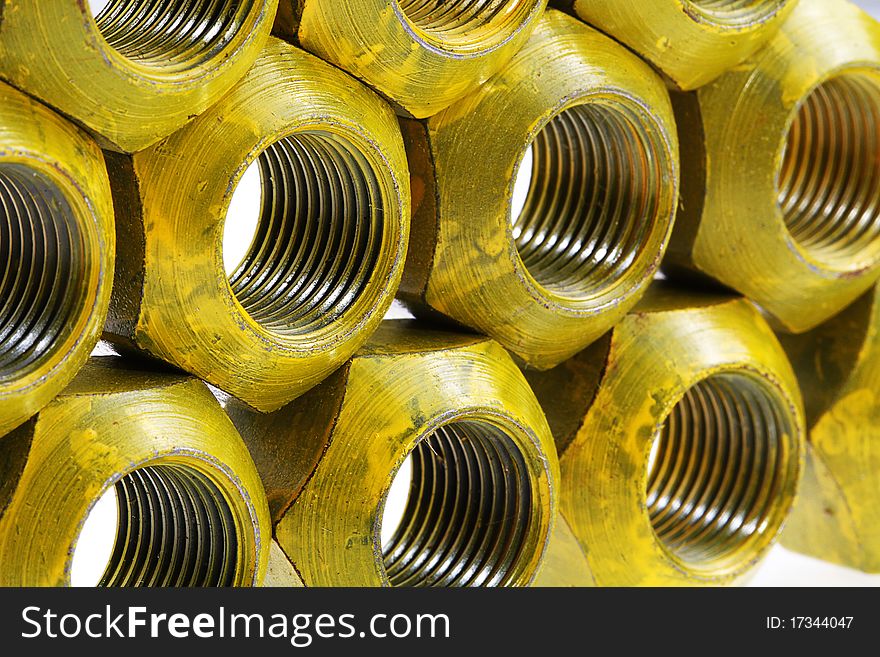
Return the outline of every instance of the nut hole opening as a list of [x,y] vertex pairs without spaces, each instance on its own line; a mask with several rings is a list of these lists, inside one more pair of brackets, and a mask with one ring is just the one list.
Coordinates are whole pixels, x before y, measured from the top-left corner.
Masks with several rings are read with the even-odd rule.
[[421,440],[412,453],[412,477],[409,498],[400,524],[389,543],[383,548],[386,573],[394,586],[433,586],[456,587],[503,586],[519,581],[523,574],[523,554],[532,526],[532,490],[526,463],[519,449],[510,437],[500,429],[485,422],[468,420],[454,422],[443,426]]
[[45,175],[21,164],[3,163],[0,167],[0,346],[0,383],[22,376],[37,369],[54,357],[80,323],[83,313],[88,311],[87,302],[91,270],[86,238],[70,204],[59,188]]
[[330,325],[356,304],[366,289],[377,267],[383,242],[383,199],[378,179],[365,157],[343,138],[329,132],[313,131],[294,134],[277,141],[261,153],[258,159],[262,188],[261,210],[253,240],[243,260],[228,278],[233,294],[250,317],[268,331],[287,336],[308,334]]
[[655,534],[668,551],[686,565],[696,569],[710,567],[736,556],[738,564],[749,561],[777,531],[787,510],[782,502],[784,491],[792,489],[798,469],[791,423],[776,399],[758,379],[743,374],[725,373],[710,376],[690,388],[668,416],[656,438],[647,481],[647,508]]
[[522,210],[512,218],[512,232],[521,261],[538,284],[556,295],[576,301],[600,297],[620,284],[632,271],[662,218],[664,174],[658,148],[630,110],[596,103],[576,106],[559,113],[540,131],[531,144],[532,172],[530,187]]
[[124,476],[115,486],[118,512],[116,539],[110,560],[98,585],[110,587],[217,587],[239,585],[238,534],[232,510],[220,489],[208,476],[191,467],[176,464],[141,467]]
[[865,260],[875,261],[880,254],[880,111],[880,74],[850,72],[831,78],[814,89],[801,103],[787,135],[782,162],[777,181],[778,203],[790,235],[806,251],[821,261],[846,268],[865,267]]
[[98,29],[108,44],[124,58],[141,65],[171,72],[195,68],[218,56],[242,31],[255,5],[255,0],[110,0],[106,2],[91,3],[91,9]]
[[740,28],[758,24],[764,22],[782,10],[788,0],[685,0],[685,8],[696,18],[724,27]]
[[489,47],[514,33],[528,19],[536,4],[535,0],[398,0],[398,4],[405,17],[419,30],[429,37],[435,45],[471,50],[478,50]]

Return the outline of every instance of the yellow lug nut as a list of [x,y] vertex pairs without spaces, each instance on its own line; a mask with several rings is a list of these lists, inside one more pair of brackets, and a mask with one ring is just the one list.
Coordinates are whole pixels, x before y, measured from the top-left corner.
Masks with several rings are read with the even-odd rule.
[[[109,158],[118,210],[121,256],[107,328],[108,337],[146,351],[200,377],[263,411],[273,411],[320,381],[338,367],[368,338],[390,305],[401,274],[409,231],[409,191],[405,154],[396,116],[376,95],[339,70],[279,40],[272,38],[252,70],[221,102],[169,138],[129,158],[118,154]],[[262,179],[262,208],[255,237],[240,265],[227,277],[223,259],[223,231],[232,194],[247,167],[257,161]]]
[[528,38],[545,9],[548,0],[390,0],[281,0],[275,32],[351,73],[376,89],[403,114],[419,118],[433,115],[476,88],[506,63]]
[[667,271],[675,277],[708,276],[750,297],[769,313],[777,328],[796,333],[806,331],[833,316],[867,290],[880,276],[880,136],[880,26],[857,7],[842,0],[800,0],[779,34],[749,60],[698,91],[674,96],[682,146],[682,202],[668,254]]
[[[551,436],[539,404],[514,363],[500,345],[480,336],[414,330],[404,323],[386,321],[361,351],[337,373],[299,399],[270,415],[258,414],[232,401],[226,409],[248,444],[266,487],[277,539],[307,586],[520,586],[530,584],[541,561],[555,515],[558,468]],[[381,538],[384,505],[396,473],[410,455],[413,463],[409,498],[399,527],[384,547]]]
[[801,400],[794,374],[780,345],[755,308],[742,298],[678,293],[663,287],[653,288],[635,309],[603,339],[555,369],[527,375],[547,414],[559,453],[561,476],[560,512],[579,542],[597,585],[720,585],[740,582],[775,540],[794,498],[803,460],[805,432]]
[[[416,314],[438,313],[491,336],[527,365],[541,369],[554,366],[602,335],[632,307],[652,279],[671,233],[678,188],[678,148],[673,115],[665,86],[646,64],[607,37],[560,12],[548,11],[526,45],[502,71],[475,93],[425,122],[407,121],[404,129],[411,169],[414,212],[408,260],[399,294]],[[530,146],[534,157],[529,194],[522,212],[516,216],[512,207],[513,186],[523,159]]]
[[76,120],[95,134],[103,147],[133,153],[165,137],[219,100],[251,66],[269,35],[279,0],[111,0],[95,17],[84,0],[5,0],[0,15],[0,77]]
[[870,572],[880,572],[880,288],[875,287],[843,312],[806,334],[779,336],[801,381],[809,430],[809,441],[804,479],[800,495],[781,539],[786,547],[823,559]]
[[85,518],[104,492],[114,487],[120,511],[116,544],[100,584],[108,586],[256,586],[263,582],[271,540],[271,528],[264,490],[246,447],[206,386],[192,377],[134,370],[109,357],[90,360],[70,386],[43,410],[0,442],[0,541],[0,586],[69,586],[73,558]]
[[580,18],[625,44],[661,70],[677,88],[691,90],[710,82],[745,59],[773,36],[798,0],[557,0],[558,5],[571,11]]
[[101,151],[85,134],[27,96],[0,82],[0,438],[43,407],[72,380],[98,340],[106,316],[113,277],[115,239],[110,185]]

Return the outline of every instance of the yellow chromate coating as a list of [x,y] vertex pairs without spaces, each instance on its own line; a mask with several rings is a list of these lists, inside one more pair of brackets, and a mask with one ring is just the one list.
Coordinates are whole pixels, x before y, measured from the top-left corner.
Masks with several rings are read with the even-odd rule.
[[[278,542],[307,586],[524,586],[532,582],[546,548],[556,510],[558,466],[549,430],[537,400],[511,359],[499,345],[480,336],[418,330],[403,322],[386,322],[350,362],[315,389],[271,415],[258,414],[232,401],[227,409],[249,447],[265,484]],[[413,476],[404,518],[389,543],[382,547],[381,534],[384,504],[396,472],[408,456],[412,456]]]
[[[394,113],[374,94],[347,75],[311,55],[273,38],[245,78],[217,105],[166,140],[129,158],[111,157],[120,232],[126,235],[107,331],[111,339],[127,343],[193,373],[263,411],[274,410],[322,380],[347,359],[374,330],[392,301],[403,267],[409,227],[409,190],[404,148]],[[227,277],[223,263],[222,236],[231,196],[248,165],[259,162],[263,188],[262,210],[255,238],[241,264]]]
[[376,89],[404,115],[421,118],[433,115],[476,88],[503,66],[526,41],[543,13],[548,0],[364,0],[281,0],[275,32],[351,73]]
[[139,150],[166,136],[220,99],[250,67],[269,35],[279,0],[112,0],[94,17],[85,0],[5,0],[0,9],[0,77],[78,121],[99,139],[103,147],[128,152]]
[[106,490],[115,486],[120,511],[116,545],[101,583],[107,586],[256,586],[263,582],[271,541],[271,529],[264,491],[246,447],[204,383],[182,375],[134,370],[111,357],[91,360],[69,387],[36,416],[0,443],[0,586],[69,586],[74,552],[87,514]]
[[870,572],[880,573],[880,288],[875,287],[840,314],[806,334],[779,336],[799,377],[804,396],[809,432],[809,442],[804,480],[800,495],[782,537],[786,547],[829,561]]
[[801,0],[778,34],[753,57],[695,93],[674,96],[682,149],[682,202],[668,254],[668,271],[677,278],[706,275],[750,297],[769,313],[777,327],[790,332],[803,332],[832,317],[868,289],[880,275],[880,204],[877,199],[880,176],[880,132],[875,128],[880,121],[880,25],[845,0]]
[[[412,181],[414,214],[408,259],[400,295],[417,315],[438,313],[493,337],[529,367],[548,368],[573,355],[608,330],[640,297],[655,273],[671,231],[678,190],[678,147],[672,111],[665,86],[646,64],[604,35],[557,11],[548,11],[525,47],[480,90],[426,121],[404,123]],[[522,212],[516,215],[512,203],[514,183],[524,156],[531,145],[533,157],[531,187]]]
[[776,32],[798,0],[747,0],[741,1],[691,0],[557,0],[557,4],[570,10],[583,20],[622,42],[656,66],[680,89],[692,90],[710,82],[745,59],[769,39]]
[[[592,574],[596,584],[618,586],[653,585],[720,585],[740,582],[772,545],[792,504],[803,461],[805,433],[800,394],[791,367],[773,333],[753,306],[741,298],[682,293],[663,286],[653,288],[634,310],[604,338],[554,370],[526,374],[546,412],[558,448],[562,478],[560,512],[579,542],[590,571],[575,573],[579,578]],[[574,575],[548,568],[543,575],[558,582]]]
[[101,151],[85,134],[27,96],[0,82],[0,437],[38,411],[69,383],[88,357],[100,335],[107,312],[113,277],[115,240],[110,184]]

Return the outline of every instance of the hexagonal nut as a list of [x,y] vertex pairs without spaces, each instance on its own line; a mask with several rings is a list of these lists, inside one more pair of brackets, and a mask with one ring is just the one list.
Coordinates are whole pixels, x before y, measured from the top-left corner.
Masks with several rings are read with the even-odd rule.
[[805,437],[803,412],[796,379],[780,345],[756,308],[742,298],[680,293],[659,285],[617,326],[601,340],[553,370],[526,374],[545,410],[559,451],[561,477],[560,512],[578,541],[597,585],[719,585],[741,582],[773,543],[792,504],[802,467]]
[[691,90],[707,84],[748,57],[774,35],[798,0],[760,0],[745,3],[715,2],[704,0],[614,0],[558,0],[557,5],[564,7],[586,22],[623,43],[657,67],[678,89]]
[[223,0],[208,3],[203,0],[150,0],[146,2],[112,0],[94,17],[88,3],[81,0],[57,0],[35,3],[30,0],[5,0],[0,9],[0,77],[62,112],[93,133],[103,147],[128,152],[140,150],[167,136],[219,100],[249,70],[269,35],[279,0]]
[[100,337],[108,309],[114,270],[115,236],[110,184],[101,151],[84,133],[26,95],[0,82],[0,438],[48,404],[75,376]]
[[120,513],[116,543],[100,584],[111,586],[257,586],[263,581],[271,542],[271,526],[263,487],[245,445],[206,386],[192,377],[135,369],[116,358],[93,358],[61,395],[0,443],[0,584],[7,586],[70,586],[76,550],[86,517],[105,493],[114,488]]
[[[499,345],[481,336],[414,330],[408,322],[386,322],[360,352],[328,380],[273,414],[258,414],[231,399],[226,409],[248,444],[267,491],[277,540],[307,586],[435,585],[442,586],[527,585],[533,580],[546,548],[556,510],[557,463],[551,435],[537,401],[515,364]],[[383,545],[383,510],[395,477],[410,456],[413,474],[402,520]]]
[[[505,68],[472,95],[424,122],[404,121],[413,195],[413,223],[407,263],[399,295],[417,316],[439,315],[492,337],[528,366],[546,370],[578,352],[612,327],[633,306],[652,280],[672,230],[678,190],[678,141],[669,96],[661,79],[643,62],[616,42],[561,12],[548,10],[530,39]],[[532,155],[531,186],[520,214],[513,208],[515,181],[529,151]]]
[[[393,299],[404,264],[409,227],[409,188],[405,154],[396,116],[379,97],[345,73],[301,50],[272,37],[252,69],[222,101],[162,142],[133,156],[111,155],[108,160],[113,176],[120,255],[106,332],[110,340],[145,352],[192,373],[263,411],[274,411],[330,374],[358,349],[380,322]],[[224,233],[235,189],[252,163],[259,168],[263,195],[256,230],[242,261],[229,274],[224,259]]]
[[811,329],[849,305],[880,277],[880,208],[875,199],[880,170],[880,133],[872,128],[880,121],[880,25],[855,6],[842,0],[801,0],[776,36],[750,59],[693,94],[673,95],[682,146],[682,200],[665,267],[674,278],[709,277],[749,297],[769,313],[778,329],[797,333]]
[[875,287],[840,314],[814,330],[802,335],[780,337],[798,376],[803,390],[809,433],[804,484],[782,538],[785,547],[829,561],[870,572],[880,572],[880,288]]
[[503,66],[526,41],[543,13],[548,0],[500,0],[496,2],[475,4],[469,0],[452,0],[439,5],[418,0],[281,0],[274,33],[337,65],[376,89],[403,115],[421,118],[433,115],[474,90]]

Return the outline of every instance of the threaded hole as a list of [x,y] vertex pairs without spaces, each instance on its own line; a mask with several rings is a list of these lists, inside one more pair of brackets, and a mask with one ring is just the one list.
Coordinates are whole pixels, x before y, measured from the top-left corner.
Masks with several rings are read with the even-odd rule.
[[99,585],[117,587],[207,587],[238,585],[238,536],[232,512],[220,489],[205,475],[190,467],[178,465],[154,465],[136,469],[117,482],[115,489],[118,511],[118,523],[113,551]]
[[438,45],[446,45],[462,48],[476,48],[491,47],[492,43],[504,40],[512,34],[526,21],[536,5],[535,0],[398,0],[398,4],[405,17],[417,28]]
[[781,524],[786,508],[780,508],[780,496],[793,488],[797,473],[792,426],[776,400],[763,384],[743,374],[720,374],[711,376],[689,389],[667,418],[658,435],[648,477],[647,507],[655,533],[666,548],[680,560],[694,567],[711,565],[749,546],[760,549],[762,538],[771,538]]
[[92,10],[97,27],[108,44],[123,57],[144,66],[178,71],[197,67],[215,57],[241,33],[247,18],[254,8],[254,0],[108,0],[98,11],[93,3]]
[[527,467],[522,455],[510,437],[498,428],[481,421],[459,421],[443,426],[419,442],[412,454],[412,477],[409,496],[399,527],[383,550],[386,572],[394,586],[430,586],[453,587],[504,586],[515,582],[522,575],[524,546],[531,526],[532,496]]
[[778,13],[785,5],[788,0],[685,0],[685,10],[696,19],[727,27],[740,27],[757,24],[765,21]]
[[0,382],[21,376],[39,367],[53,356],[75,329],[88,295],[89,266],[85,236],[68,201],[57,186],[46,176],[24,165],[5,163],[0,165],[0,346]]
[[782,165],[777,180],[778,202],[790,234],[799,245],[819,260],[847,267],[864,265],[863,258],[876,259],[880,246],[880,137],[880,76],[868,73],[846,73],[818,85],[801,103],[787,136]]
[[261,209],[256,231],[245,257],[229,277],[232,291],[246,312],[265,329],[282,335],[301,335],[320,329],[335,321],[359,300],[377,265],[383,240],[383,204],[378,179],[363,155],[341,138],[328,132],[314,131],[291,135],[269,146],[258,158],[262,189]]
[[577,300],[601,295],[616,286],[640,256],[664,210],[661,205],[663,180],[662,159],[635,116],[627,108],[615,109],[599,104],[575,106],[558,114],[536,136],[531,146],[532,168],[530,185],[522,211],[513,218],[513,235],[521,260],[537,283],[555,294]]

